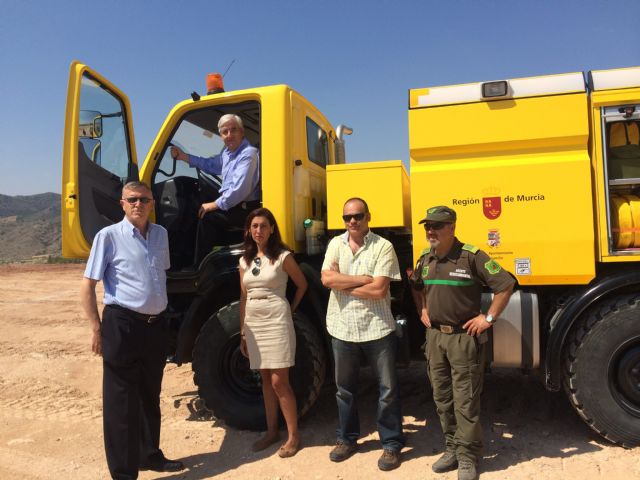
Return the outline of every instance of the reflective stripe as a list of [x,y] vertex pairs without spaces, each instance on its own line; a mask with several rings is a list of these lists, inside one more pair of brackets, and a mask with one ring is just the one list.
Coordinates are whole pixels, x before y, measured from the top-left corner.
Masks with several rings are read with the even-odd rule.
[[462,286],[472,286],[475,282],[472,280],[442,280],[438,279],[428,280],[424,279],[424,285],[439,285]]

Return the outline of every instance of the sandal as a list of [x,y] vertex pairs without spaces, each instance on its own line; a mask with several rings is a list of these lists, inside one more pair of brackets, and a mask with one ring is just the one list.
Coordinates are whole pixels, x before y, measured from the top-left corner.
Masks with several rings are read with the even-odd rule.
[[252,444],[252,452],[258,452],[263,450],[275,443],[279,440],[279,434],[273,435],[275,436],[270,436],[266,435],[261,438]]
[[297,444],[291,447],[287,448],[284,445],[279,448],[278,453],[279,457],[284,458],[288,458],[293,456],[299,451],[300,447],[300,443],[298,442]]

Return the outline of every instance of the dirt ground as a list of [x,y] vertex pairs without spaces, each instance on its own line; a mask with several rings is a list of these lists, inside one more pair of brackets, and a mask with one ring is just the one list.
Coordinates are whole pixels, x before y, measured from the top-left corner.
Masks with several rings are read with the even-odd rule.
[[[83,265],[0,265],[0,479],[90,479],[109,478],[103,451],[101,409],[101,360],[89,351],[90,333],[77,301]],[[304,448],[292,459],[279,459],[276,445],[264,452],[252,453],[249,447],[259,434],[225,427],[203,413],[192,380],[190,365],[166,365],[162,397],[163,422],[161,445],[168,458],[182,458],[188,469],[180,473],[141,472],[140,479],[170,478],[181,479],[357,479],[361,478],[456,479],[456,472],[434,475],[430,467],[442,451],[442,435],[426,385],[424,364],[416,363],[411,369],[400,371],[404,421],[408,439],[400,469],[389,473],[379,472],[376,461],[380,453],[375,426],[376,391],[369,378],[362,382],[360,403],[363,434],[359,453],[340,465],[327,459],[335,437],[336,411],[332,387],[326,386],[316,406],[300,424]],[[486,453],[481,466],[482,478],[553,479],[640,478],[640,448],[626,450],[603,441],[581,421],[561,394],[549,394],[536,378],[509,373],[495,373],[487,376],[483,401]]]

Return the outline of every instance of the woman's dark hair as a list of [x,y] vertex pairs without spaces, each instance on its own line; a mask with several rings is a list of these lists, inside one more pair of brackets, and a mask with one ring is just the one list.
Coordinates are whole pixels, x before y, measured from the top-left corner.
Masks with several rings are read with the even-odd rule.
[[244,251],[243,258],[248,266],[257,255],[257,246],[251,235],[251,223],[255,217],[263,217],[267,219],[269,223],[273,228],[273,232],[269,238],[265,250],[265,255],[269,258],[271,263],[275,262],[282,250],[291,250],[282,241],[278,226],[274,216],[271,211],[265,208],[258,208],[249,213],[245,223],[244,242]]

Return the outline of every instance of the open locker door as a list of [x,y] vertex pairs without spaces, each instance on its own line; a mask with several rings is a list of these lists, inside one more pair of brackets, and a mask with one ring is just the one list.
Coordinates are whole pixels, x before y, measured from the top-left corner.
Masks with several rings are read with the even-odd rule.
[[65,118],[61,207],[62,235],[62,254],[68,258],[87,258],[95,234],[104,227],[117,222],[123,218],[123,212],[119,203],[122,187],[128,180],[138,180],[138,168],[129,100],[118,88],[99,74],[80,62],[73,62],[70,69]]

